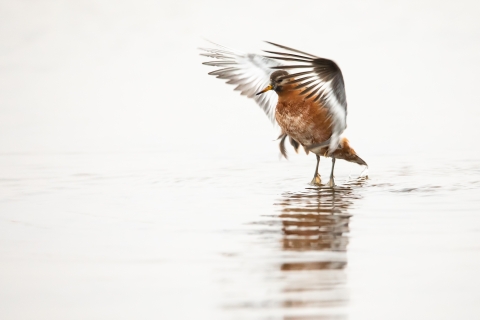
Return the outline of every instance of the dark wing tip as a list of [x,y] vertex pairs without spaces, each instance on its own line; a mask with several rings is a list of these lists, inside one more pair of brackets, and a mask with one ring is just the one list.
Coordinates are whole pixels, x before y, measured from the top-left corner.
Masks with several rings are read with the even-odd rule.
[[316,56],[311,54],[295,49],[285,46],[275,43],[268,41],[264,41],[267,43],[274,46],[287,50],[298,53],[309,56],[310,57],[315,58],[319,58]]

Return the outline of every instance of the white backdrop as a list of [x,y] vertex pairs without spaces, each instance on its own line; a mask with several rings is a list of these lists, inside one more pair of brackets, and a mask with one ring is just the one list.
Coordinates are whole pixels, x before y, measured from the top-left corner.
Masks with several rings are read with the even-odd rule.
[[163,150],[168,152],[199,151],[207,150],[213,154],[225,152],[244,154],[246,145],[253,154],[277,157],[276,145],[271,142],[274,134],[268,121],[254,103],[232,91],[230,87],[207,75],[209,68],[200,64],[197,47],[207,45],[202,37],[242,50],[259,52],[268,47],[260,40],[269,40],[335,60],[343,70],[349,103],[348,136],[357,150],[366,158],[374,154],[417,153],[446,153],[473,156],[479,155],[472,145],[479,134],[480,41],[480,3],[476,1],[305,1],[294,4],[290,1],[261,2],[255,1],[226,2],[222,1],[2,1],[0,7],[0,153],[122,152]]

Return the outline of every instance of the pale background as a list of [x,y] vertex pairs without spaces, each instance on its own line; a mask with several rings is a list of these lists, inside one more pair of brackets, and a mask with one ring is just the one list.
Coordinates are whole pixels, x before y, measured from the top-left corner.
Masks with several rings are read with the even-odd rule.
[[343,68],[349,105],[348,133],[355,146],[365,154],[412,154],[423,152],[478,155],[474,143],[478,136],[480,68],[480,3],[475,1],[303,1],[295,4],[290,1],[231,1],[1,1],[0,34],[1,39],[0,72],[0,149],[2,153],[46,152],[107,152],[168,149],[177,151],[179,143],[199,151],[214,152],[213,147],[220,144],[222,151],[237,152],[234,144],[257,137],[260,142],[251,144],[251,148],[264,149],[264,142],[272,137],[271,128],[252,101],[237,97],[217,80],[206,76],[208,68],[200,65],[196,47],[204,45],[203,37],[240,50],[258,52],[267,47],[261,40],[273,41],[335,60]]
[[[480,172],[478,147],[480,108],[480,1],[26,1],[0,1],[0,319],[257,319],[337,319],[473,319],[479,317]],[[291,193],[304,192],[313,173],[315,158],[292,154],[290,161],[279,160],[275,131],[260,108],[208,74],[196,48],[209,45],[204,38],[247,52],[262,52],[265,39],[337,61],[344,73],[349,107],[347,135],[355,149],[370,164],[368,182],[355,190],[346,210],[351,217],[347,252],[331,257],[328,252],[295,252],[281,250],[282,228],[269,220],[280,223],[279,206]],[[285,272],[279,266],[296,261],[321,261],[328,259],[347,261],[347,267],[337,271]],[[287,307],[292,287],[312,284],[313,279],[337,282],[299,296],[294,300],[339,301],[339,305]],[[338,161],[337,180],[341,186],[360,174],[361,167]],[[330,161],[321,161],[322,176],[328,173]]]

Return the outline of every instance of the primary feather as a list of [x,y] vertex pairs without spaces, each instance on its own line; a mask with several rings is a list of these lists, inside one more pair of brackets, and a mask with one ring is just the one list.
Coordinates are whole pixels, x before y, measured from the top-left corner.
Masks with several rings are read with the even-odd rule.
[[273,71],[272,68],[281,66],[283,64],[275,60],[258,54],[244,53],[218,45],[221,49],[211,48],[200,48],[204,53],[200,54],[217,60],[204,62],[205,65],[221,67],[222,68],[209,73],[221,79],[228,79],[227,83],[237,85],[234,90],[240,91],[242,95],[244,95],[255,100],[259,106],[263,109],[269,119],[275,124],[275,108],[278,101],[277,95],[272,92],[265,95],[254,95],[267,86],[270,82],[270,75]]

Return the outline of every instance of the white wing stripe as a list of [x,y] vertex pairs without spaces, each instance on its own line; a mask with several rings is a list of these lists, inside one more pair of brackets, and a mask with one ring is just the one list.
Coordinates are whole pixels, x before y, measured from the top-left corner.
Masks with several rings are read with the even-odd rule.
[[330,142],[329,151],[331,152],[335,151],[338,147],[341,133],[346,129],[346,111],[344,107],[340,103],[336,97],[332,87],[332,80],[328,82],[325,99],[330,107],[329,109],[331,113],[334,120],[333,122],[332,135]]

